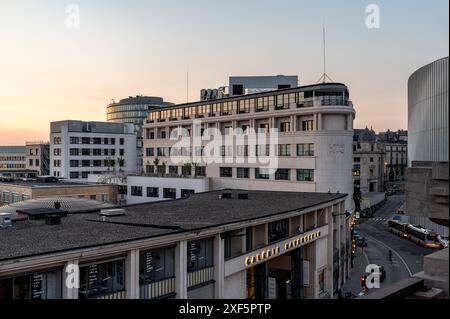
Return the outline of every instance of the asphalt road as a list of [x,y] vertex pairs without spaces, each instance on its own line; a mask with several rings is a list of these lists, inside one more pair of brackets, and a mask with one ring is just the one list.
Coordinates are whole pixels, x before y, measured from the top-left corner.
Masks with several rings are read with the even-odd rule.
[[[346,292],[351,292],[356,295],[360,294],[362,290],[360,279],[365,272],[365,268],[370,264],[374,264],[385,267],[386,273],[386,280],[380,284],[382,288],[411,276],[423,270],[423,257],[431,253],[435,252],[435,250],[421,247],[407,240],[394,235],[389,232],[387,224],[387,220],[393,216],[404,201],[404,195],[395,195],[388,198],[387,203],[377,211],[371,219],[361,219],[356,227],[357,232],[368,240],[368,247],[363,248],[358,247],[354,263],[354,267],[350,274],[350,278],[341,290],[343,297]],[[392,261],[389,261],[389,250],[391,250],[393,256]]]

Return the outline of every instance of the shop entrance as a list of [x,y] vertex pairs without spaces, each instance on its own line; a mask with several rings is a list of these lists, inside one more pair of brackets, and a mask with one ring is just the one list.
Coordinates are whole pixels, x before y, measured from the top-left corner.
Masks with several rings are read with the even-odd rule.
[[305,281],[303,280],[304,274],[304,261],[301,257],[302,251],[302,247],[287,254],[280,256],[269,261],[258,265],[254,267],[247,269],[247,299],[300,299],[304,298]]

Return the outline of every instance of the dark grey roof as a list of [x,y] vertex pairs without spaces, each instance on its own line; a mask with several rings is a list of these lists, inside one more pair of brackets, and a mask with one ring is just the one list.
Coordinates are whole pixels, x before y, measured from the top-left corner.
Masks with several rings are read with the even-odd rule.
[[377,140],[377,136],[375,132],[373,130],[366,128],[364,129],[355,129],[354,132],[354,141],[365,142],[374,142]]
[[[26,221],[14,222],[12,228],[0,229],[0,261],[22,257],[116,243],[161,236],[173,233],[190,232],[207,228],[266,217],[303,209],[346,197],[346,194],[275,192],[234,190],[225,190],[192,195],[186,199],[137,205],[125,207],[126,215],[108,218],[107,222],[102,222],[99,215],[95,213],[69,214],[67,218],[62,218],[62,224],[55,226],[45,225],[44,221]],[[233,199],[219,199],[219,195],[225,192],[232,193]],[[237,199],[237,193],[248,193],[249,199]]]
[[21,154],[25,155],[26,150],[25,146],[0,146],[0,154]]

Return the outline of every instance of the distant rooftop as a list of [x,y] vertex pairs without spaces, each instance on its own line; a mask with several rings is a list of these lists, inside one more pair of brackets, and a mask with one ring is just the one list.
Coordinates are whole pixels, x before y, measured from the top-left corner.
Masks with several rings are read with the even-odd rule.
[[[110,217],[104,222],[97,213],[69,213],[67,217],[62,218],[60,225],[47,225],[41,220],[36,221],[30,220],[13,222],[13,227],[0,230],[0,261],[91,247],[151,238],[178,233],[191,232],[224,225],[247,221],[253,221],[263,218],[306,209],[321,204],[344,199],[346,194],[280,192],[236,190],[224,190],[192,195],[188,198],[170,201],[150,203],[124,207],[125,211],[125,216]],[[238,199],[238,194],[247,194],[249,199]],[[225,193],[230,194],[231,199],[219,198]]]
[[0,154],[25,154],[26,150],[25,146],[0,146]]
[[0,185],[9,185],[25,187],[32,188],[45,188],[68,187],[77,187],[99,185],[103,185],[98,183],[78,182],[74,182],[61,180],[57,182],[39,182],[34,179],[30,180],[24,179],[24,180],[15,178],[11,181],[7,181],[0,177]]

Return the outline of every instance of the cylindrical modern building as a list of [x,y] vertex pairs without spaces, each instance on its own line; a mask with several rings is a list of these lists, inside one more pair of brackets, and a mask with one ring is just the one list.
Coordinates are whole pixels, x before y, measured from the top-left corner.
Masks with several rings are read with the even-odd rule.
[[117,103],[114,101],[107,106],[107,122],[124,123],[130,123],[135,125],[135,130],[137,134],[137,152],[138,156],[137,161],[137,170],[142,171],[142,158],[143,134],[142,127],[150,110],[161,108],[172,105],[172,103],[164,102],[163,98],[147,96],[137,96],[133,97],[131,96],[121,100]]
[[448,161],[448,118],[449,114],[448,97],[448,56],[422,67],[412,74],[408,82],[408,121],[409,131],[408,144],[409,152],[408,156],[409,166],[411,166],[412,161]]
[[164,102],[163,98],[158,97],[142,96],[138,96],[134,97],[130,96],[129,98],[122,99],[117,103],[113,102],[107,106],[107,121],[110,122],[127,123],[131,123],[139,125],[142,125],[144,121],[147,117],[149,110],[153,109],[167,106],[172,105],[172,103]]

